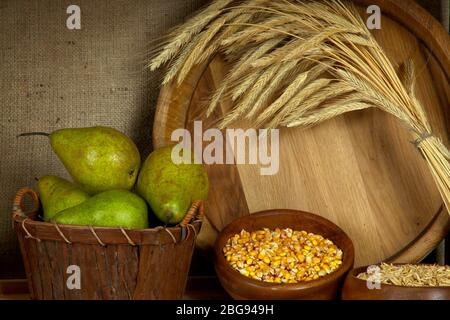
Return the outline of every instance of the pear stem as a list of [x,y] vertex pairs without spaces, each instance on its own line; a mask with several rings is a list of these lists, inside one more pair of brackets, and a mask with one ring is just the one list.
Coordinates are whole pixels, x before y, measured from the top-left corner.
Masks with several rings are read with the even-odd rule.
[[29,132],[25,133],[22,133],[16,136],[17,138],[25,136],[45,136],[49,137],[50,135],[49,133],[43,132]]

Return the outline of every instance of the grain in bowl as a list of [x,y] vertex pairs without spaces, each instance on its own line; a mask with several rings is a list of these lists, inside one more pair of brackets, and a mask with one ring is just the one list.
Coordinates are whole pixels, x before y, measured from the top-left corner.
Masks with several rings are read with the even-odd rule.
[[363,280],[377,282],[388,285],[393,285],[411,287],[435,287],[450,286],[450,266],[431,265],[423,264],[403,264],[397,265],[382,263],[375,268],[371,268],[371,272],[368,271],[357,274],[357,278]]
[[227,262],[236,270],[243,275],[253,279],[271,283],[296,283],[318,279],[337,270],[342,264],[343,252],[330,240],[320,235],[305,231],[296,231],[289,228],[271,230],[266,228],[249,232],[243,229],[238,233],[229,238],[223,249],[223,253]]

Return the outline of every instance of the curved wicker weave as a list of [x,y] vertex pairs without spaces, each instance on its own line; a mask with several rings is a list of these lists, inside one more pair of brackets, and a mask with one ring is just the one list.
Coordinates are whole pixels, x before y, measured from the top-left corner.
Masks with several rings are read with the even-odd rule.
[[[201,219],[203,215],[203,202],[194,201],[185,218],[178,226],[168,228],[160,227],[138,230],[119,228],[61,225],[36,220],[39,204],[38,195],[32,189],[24,188],[18,191],[14,200],[12,218],[14,228],[18,236],[32,299],[178,299],[183,297],[196,237],[201,227]],[[73,265],[78,266],[80,271],[80,289],[69,289],[67,282],[71,274],[67,274],[67,268]],[[34,208],[25,214],[23,203],[25,196],[30,196],[34,204]]]

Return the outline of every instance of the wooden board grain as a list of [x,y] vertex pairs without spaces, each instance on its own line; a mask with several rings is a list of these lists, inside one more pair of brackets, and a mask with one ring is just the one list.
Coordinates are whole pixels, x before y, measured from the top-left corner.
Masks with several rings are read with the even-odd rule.
[[[261,176],[257,165],[223,165],[207,166],[211,182],[211,194],[206,213],[210,223],[201,237],[208,239],[201,245],[212,245],[215,233],[237,217],[265,209],[285,208],[309,211],[326,217],[344,229],[354,241],[356,253],[356,266],[374,263],[384,260],[400,262],[416,262],[423,258],[448,232],[450,225],[447,211],[443,208],[441,199],[427,167],[420,154],[410,142],[409,132],[394,118],[378,110],[366,110],[341,116],[310,129],[293,128],[280,130],[280,171],[274,176]],[[376,0],[369,3],[381,5],[383,13],[381,30],[375,30],[374,34],[394,64],[399,65],[410,57],[415,62],[417,69],[417,95],[427,111],[433,130],[448,146],[450,130],[450,96],[449,81],[450,77],[449,38],[438,22],[412,1]],[[218,56],[211,62],[192,71],[187,80],[178,87],[171,85],[162,88],[159,98],[153,133],[154,147],[170,144],[170,136],[173,130],[182,127],[192,129],[193,120],[203,119],[204,129],[213,125],[221,113],[233,107],[229,101],[222,101],[221,108],[211,119],[205,119],[204,112],[207,98],[223,79],[229,68]],[[244,122],[236,125],[246,128]],[[368,4],[365,0],[359,3]]]

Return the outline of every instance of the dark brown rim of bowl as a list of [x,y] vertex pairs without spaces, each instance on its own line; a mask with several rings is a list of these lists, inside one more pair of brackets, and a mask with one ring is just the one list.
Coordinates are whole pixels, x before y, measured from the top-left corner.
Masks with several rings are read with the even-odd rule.
[[[381,283],[381,285],[398,288],[407,289],[450,289],[450,286],[404,286],[392,284],[389,284]],[[348,276],[353,278],[358,281],[364,282],[367,281],[362,279],[358,279],[356,275],[360,273],[365,272],[370,265],[365,265],[367,266],[363,266],[356,268],[355,268],[348,273]],[[424,265],[431,266],[435,264],[423,263],[393,263],[393,265]],[[379,266],[380,264],[379,262],[378,264],[374,264],[374,266]]]
[[335,271],[327,275],[314,280],[298,283],[284,283],[276,284],[250,278],[245,276],[230,266],[223,255],[222,248],[218,248],[220,241],[216,241],[215,247],[216,259],[219,259],[224,266],[225,264],[226,271],[230,271],[243,281],[245,281],[256,286],[267,288],[279,288],[284,287],[293,290],[307,289],[313,287],[318,287],[337,280],[349,272],[353,265],[354,261],[354,248],[353,243],[347,234],[338,226],[329,220],[315,214],[299,210],[283,209],[271,209],[253,213],[247,216],[241,217],[231,222],[223,229],[224,231],[233,224],[250,217],[255,218],[266,216],[293,214],[300,214],[313,217],[321,223],[331,227],[342,234],[349,245],[349,250],[346,251],[340,248],[343,252],[343,264]]

